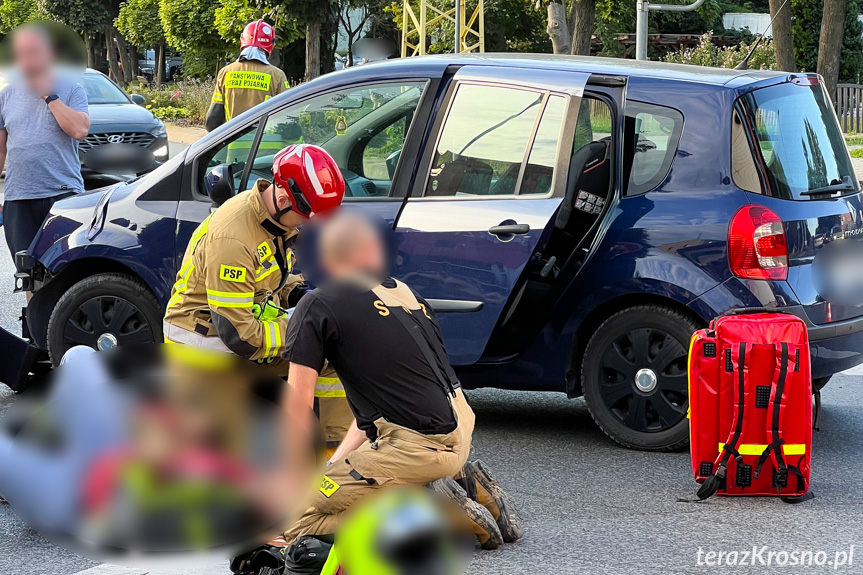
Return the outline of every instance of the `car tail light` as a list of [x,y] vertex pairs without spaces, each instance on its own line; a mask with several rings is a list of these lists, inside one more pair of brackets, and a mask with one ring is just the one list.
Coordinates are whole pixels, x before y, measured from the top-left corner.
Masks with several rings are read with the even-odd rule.
[[752,204],[741,208],[733,217],[729,227],[728,244],[730,268],[733,274],[738,277],[754,279],[786,280],[788,269],[788,252],[786,238],[782,221],[775,213],[763,206]]

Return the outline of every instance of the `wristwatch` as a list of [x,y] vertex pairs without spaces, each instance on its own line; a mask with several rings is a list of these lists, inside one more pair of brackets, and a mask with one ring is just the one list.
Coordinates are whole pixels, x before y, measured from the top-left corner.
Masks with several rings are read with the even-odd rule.
[[47,96],[44,100],[47,106],[48,105],[52,102],[52,101],[60,99],[59,98],[58,94],[54,94]]

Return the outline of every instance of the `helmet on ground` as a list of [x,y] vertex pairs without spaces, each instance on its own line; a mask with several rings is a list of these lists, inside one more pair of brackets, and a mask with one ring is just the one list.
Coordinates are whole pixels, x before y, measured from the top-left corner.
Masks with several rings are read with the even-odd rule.
[[250,23],[246,25],[242,33],[240,41],[241,49],[253,46],[263,49],[268,55],[272,52],[276,39],[276,35],[274,27],[261,19]]
[[308,218],[314,215],[323,213],[340,205],[345,193],[345,182],[340,170],[334,159],[323,148],[306,144],[292,144],[280,151],[274,158],[273,167],[274,182],[288,192],[292,204],[291,209]]

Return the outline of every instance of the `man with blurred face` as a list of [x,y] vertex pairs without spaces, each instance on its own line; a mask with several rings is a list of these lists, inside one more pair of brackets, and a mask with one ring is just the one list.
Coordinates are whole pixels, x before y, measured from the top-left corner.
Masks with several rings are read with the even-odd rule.
[[80,84],[57,73],[54,64],[54,51],[47,32],[34,23],[16,29],[11,38],[13,55],[16,69],[8,86],[0,92],[0,165],[6,164],[4,219],[6,241],[13,258],[17,252],[28,248],[54,202],[63,197],[81,192],[84,188],[78,155],[78,141],[88,136],[89,120],[86,93]]
[[[387,256],[380,229],[363,217],[346,212],[323,224],[318,236],[320,264],[327,282],[301,299],[288,326],[284,358],[289,361],[289,391],[287,407],[291,420],[301,420],[311,407],[318,375],[327,361],[338,372],[355,419],[345,439],[328,462],[325,475],[301,518],[284,533],[287,543],[301,536],[333,535],[344,513],[362,496],[382,487],[398,485],[422,486],[445,477],[461,476],[469,455],[475,416],[467,403],[459,381],[446,356],[440,330],[429,304],[402,282],[386,276]],[[462,489],[461,498],[453,497],[465,508],[484,547],[493,548],[502,543],[502,535],[491,513],[475,501],[469,501]]]

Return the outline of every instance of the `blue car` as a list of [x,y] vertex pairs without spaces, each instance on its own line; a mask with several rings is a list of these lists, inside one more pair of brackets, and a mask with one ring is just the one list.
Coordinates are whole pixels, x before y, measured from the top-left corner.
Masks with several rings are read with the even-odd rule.
[[346,206],[375,213],[393,224],[399,248],[394,273],[430,301],[437,312],[450,356],[466,386],[561,392],[584,397],[595,422],[614,440],[633,449],[671,450],[687,442],[687,353],[690,336],[714,317],[735,308],[772,308],[801,316],[810,328],[813,374],[817,385],[863,361],[863,300],[858,291],[863,235],[863,197],[822,81],[817,75],[719,69],[615,59],[514,55],[462,55],[393,60],[331,74],[293,89],[236,118],[142,178],[58,202],[28,251],[18,254],[18,289],[34,291],[24,322],[31,350],[47,351],[54,363],[73,344],[105,347],[161,340],[161,317],[191,232],[214,206],[202,187],[209,170],[226,163],[233,170],[218,190],[245,190],[258,178],[269,178],[273,155],[286,144],[301,141],[322,146],[336,158],[348,184]]

